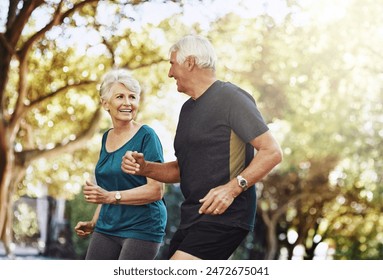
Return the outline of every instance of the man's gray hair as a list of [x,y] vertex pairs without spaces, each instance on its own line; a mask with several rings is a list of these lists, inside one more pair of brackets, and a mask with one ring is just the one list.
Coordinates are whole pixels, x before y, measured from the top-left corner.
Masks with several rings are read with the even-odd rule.
[[188,57],[194,57],[196,61],[197,66],[201,68],[209,68],[215,70],[216,60],[217,60],[214,48],[208,39],[199,35],[187,35],[179,40],[178,42],[171,46],[169,51],[170,53],[175,52],[177,53],[177,62],[180,64],[184,63]]

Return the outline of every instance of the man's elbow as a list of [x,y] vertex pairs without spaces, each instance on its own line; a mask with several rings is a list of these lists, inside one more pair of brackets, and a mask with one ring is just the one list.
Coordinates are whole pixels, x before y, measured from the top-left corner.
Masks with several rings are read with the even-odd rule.
[[277,147],[274,152],[273,155],[273,160],[275,164],[275,166],[282,162],[283,158],[283,153],[280,147]]

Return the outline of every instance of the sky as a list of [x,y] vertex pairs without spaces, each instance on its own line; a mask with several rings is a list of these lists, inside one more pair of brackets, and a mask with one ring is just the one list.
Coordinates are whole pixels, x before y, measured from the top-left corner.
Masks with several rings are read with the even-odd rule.
[[[183,18],[185,24],[192,24],[196,22],[200,23],[202,27],[208,28],[211,21],[228,13],[233,12],[237,13],[244,17],[253,17],[266,12],[273,16],[277,20],[282,19],[288,10],[284,0],[205,0],[201,3],[197,1],[189,0],[184,0],[184,14]],[[159,22],[164,18],[176,12],[180,11],[177,4],[173,3],[164,4],[160,1],[154,1],[142,5],[141,11],[138,16],[143,21],[154,23],[154,24]]]
[[[244,17],[253,17],[261,13],[266,12],[273,16],[277,21],[283,18],[288,10],[284,0],[205,0],[201,2],[193,0],[185,0],[184,5],[185,11],[184,18],[185,24],[190,23],[199,22],[203,26],[208,28],[211,21],[230,12],[235,12],[240,14]],[[180,11],[179,6],[171,1],[164,4],[162,0],[152,0],[152,1],[142,4],[139,9],[135,11],[128,4],[126,9],[131,13],[137,24],[144,22],[149,22],[154,24],[158,23],[163,19],[171,15]],[[6,19],[6,14],[9,1],[0,0],[0,32],[4,32],[4,26]],[[43,24],[46,15],[42,14],[38,16]]]

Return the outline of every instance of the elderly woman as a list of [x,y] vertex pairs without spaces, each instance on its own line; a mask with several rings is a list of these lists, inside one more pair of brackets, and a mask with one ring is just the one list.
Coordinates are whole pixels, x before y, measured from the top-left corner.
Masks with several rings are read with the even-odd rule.
[[158,137],[152,128],[138,123],[134,120],[137,114],[141,89],[139,83],[124,70],[113,70],[105,75],[100,90],[102,106],[110,115],[114,127],[104,133],[102,140],[102,145],[98,162],[95,169],[96,184],[87,180],[83,191],[86,202],[99,204],[91,221],[79,221],[75,228],[77,235],[81,237],[92,235],[87,253],[86,259],[155,259],[164,236],[167,217],[166,209],[163,200],[164,184],[146,177],[126,174],[121,169],[121,161],[126,151],[132,150],[144,153],[147,161],[163,162],[163,156],[162,147]]

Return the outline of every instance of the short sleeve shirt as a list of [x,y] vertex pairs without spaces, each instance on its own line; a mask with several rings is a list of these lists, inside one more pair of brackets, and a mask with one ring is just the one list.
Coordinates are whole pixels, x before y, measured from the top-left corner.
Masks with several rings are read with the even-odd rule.
[[[133,238],[155,242],[162,242],[164,236],[167,217],[166,209],[163,200],[160,200],[144,205],[103,204],[101,209],[99,218],[96,224],[95,231],[125,238]],[[108,131],[103,135],[100,156],[95,171],[97,184],[108,191],[120,191],[127,190],[141,186],[147,183],[146,177],[127,174],[121,170],[121,162],[124,155],[128,150],[137,151],[143,153],[147,161],[163,162],[163,155],[162,146],[158,137],[152,128],[144,124],[133,137],[119,149],[110,153],[106,150],[105,145]]]
[[232,179],[239,175],[242,170],[246,168],[254,157],[254,149],[249,142],[258,136],[266,132],[268,128],[263,119],[252,96],[240,88],[228,82],[216,81],[205,93],[196,100],[190,99],[185,102],[181,110],[174,143],[175,153],[179,164],[181,181],[180,186],[185,199],[181,206],[181,221],[180,228],[186,228],[199,221],[220,223],[253,231],[255,220],[256,200],[255,187],[251,188],[239,195],[225,213],[217,216],[201,215],[197,212],[201,206],[200,200],[213,188],[227,183]]

